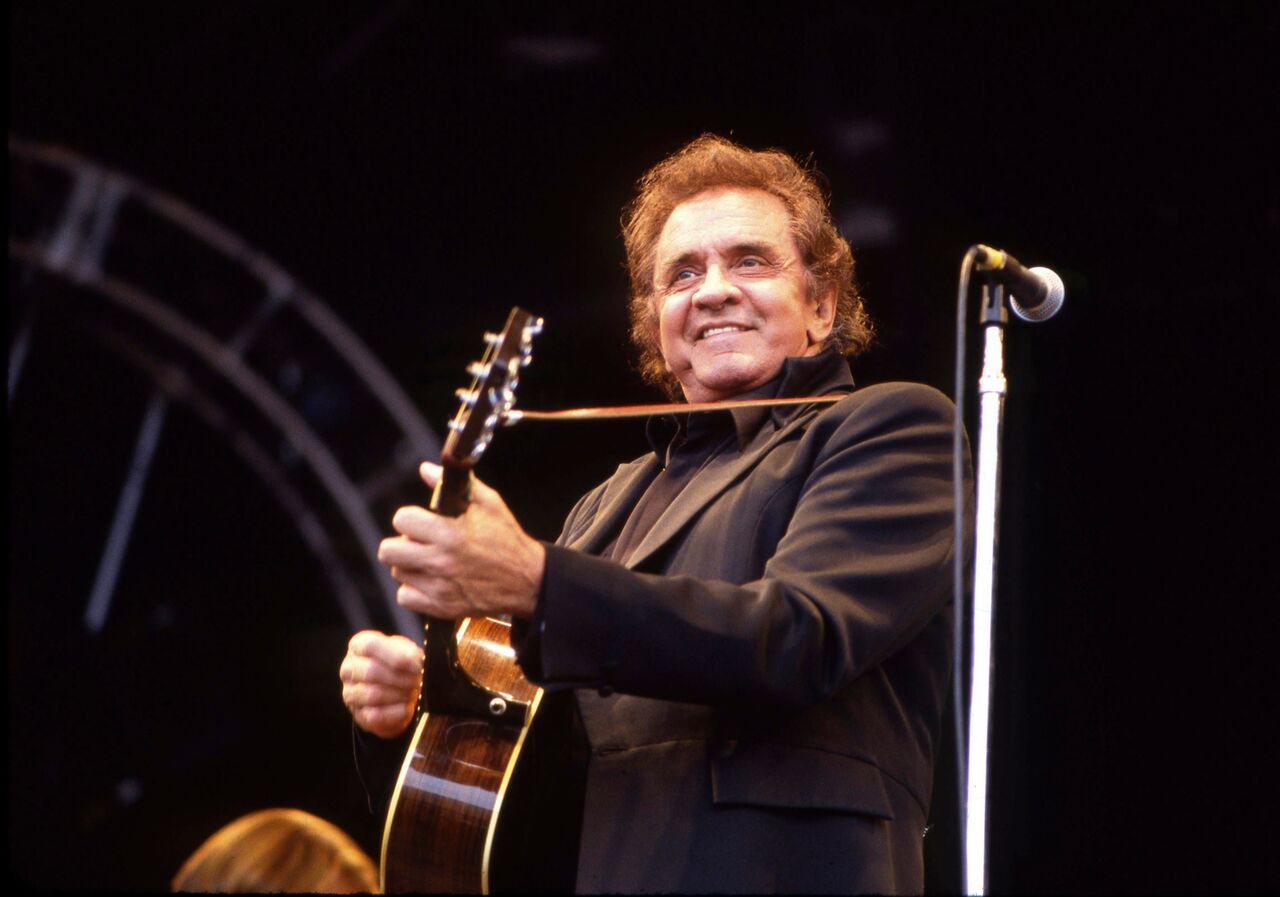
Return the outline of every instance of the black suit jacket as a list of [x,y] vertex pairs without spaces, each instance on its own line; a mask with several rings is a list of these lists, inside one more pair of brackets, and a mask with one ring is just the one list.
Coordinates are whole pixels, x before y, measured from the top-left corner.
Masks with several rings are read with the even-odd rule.
[[[592,556],[611,541],[661,466],[654,454],[625,465],[574,507],[557,546],[548,546],[535,677],[546,687],[574,687],[591,749],[578,874],[579,891],[749,892],[920,892],[923,888],[922,836],[930,797],[935,748],[950,667],[953,540],[950,401],[928,386],[894,383],[857,390],[835,404],[775,409],[747,446],[716,456],[665,511],[624,566]],[[843,359],[831,354],[792,363],[828,365],[819,391],[845,391],[853,386]]]

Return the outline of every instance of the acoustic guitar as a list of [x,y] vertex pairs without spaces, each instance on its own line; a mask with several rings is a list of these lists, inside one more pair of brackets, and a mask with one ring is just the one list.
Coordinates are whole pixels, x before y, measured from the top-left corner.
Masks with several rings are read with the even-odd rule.
[[[568,747],[552,743],[568,731],[569,722],[559,708],[540,714],[544,693],[521,674],[509,641],[510,621],[491,618],[469,618],[459,623],[426,618],[424,675],[416,729],[400,770],[386,818],[381,855],[382,892],[489,893],[493,891],[572,890],[577,833],[568,822],[574,811],[555,800],[574,791],[574,775],[562,766]],[[442,448],[442,477],[430,501],[432,511],[458,517],[470,502],[472,470],[511,408],[521,368],[530,362],[532,338],[541,330],[543,320],[514,307],[501,334],[485,333],[486,355],[467,369],[473,378],[470,388],[457,390],[461,403]]]

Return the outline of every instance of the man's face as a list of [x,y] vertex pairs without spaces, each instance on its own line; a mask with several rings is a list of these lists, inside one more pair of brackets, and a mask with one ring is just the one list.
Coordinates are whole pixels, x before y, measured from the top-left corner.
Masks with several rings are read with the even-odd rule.
[[786,357],[816,354],[831,331],[834,314],[834,295],[810,298],[803,263],[790,231],[786,207],[777,196],[755,189],[713,188],[677,205],[667,220],[656,244],[654,280],[661,354],[690,402],[728,399],[766,383],[779,372]]

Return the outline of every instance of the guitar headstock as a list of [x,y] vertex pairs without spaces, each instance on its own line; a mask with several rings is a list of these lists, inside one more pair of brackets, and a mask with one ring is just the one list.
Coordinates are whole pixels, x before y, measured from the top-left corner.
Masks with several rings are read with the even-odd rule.
[[532,357],[532,339],[542,331],[543,319],[515,306],[511,311],[501,334],[485,333],[485,355],[467,367],[473,378],[470,388],[455,391],[461,402],[458,412],[449,423],[449,432],[442,450],[442,462],[446,467],[471,468],[476,464],[492,439],[494,432],[504,421],[514,404],[520,369],[528,364]]

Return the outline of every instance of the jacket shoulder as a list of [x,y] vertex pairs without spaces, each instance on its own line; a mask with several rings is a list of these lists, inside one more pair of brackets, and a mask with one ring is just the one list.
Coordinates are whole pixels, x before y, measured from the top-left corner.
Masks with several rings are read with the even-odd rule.
[[895,381],[876,384],[856,389],[834,404],[819,416],[819,422],[827,425],[844,426],[848,423],[873,426],[878,422],[899,424],[944,423],[949,426],[954,419],[955,407],[950,398],[936,388],[920,383]]

